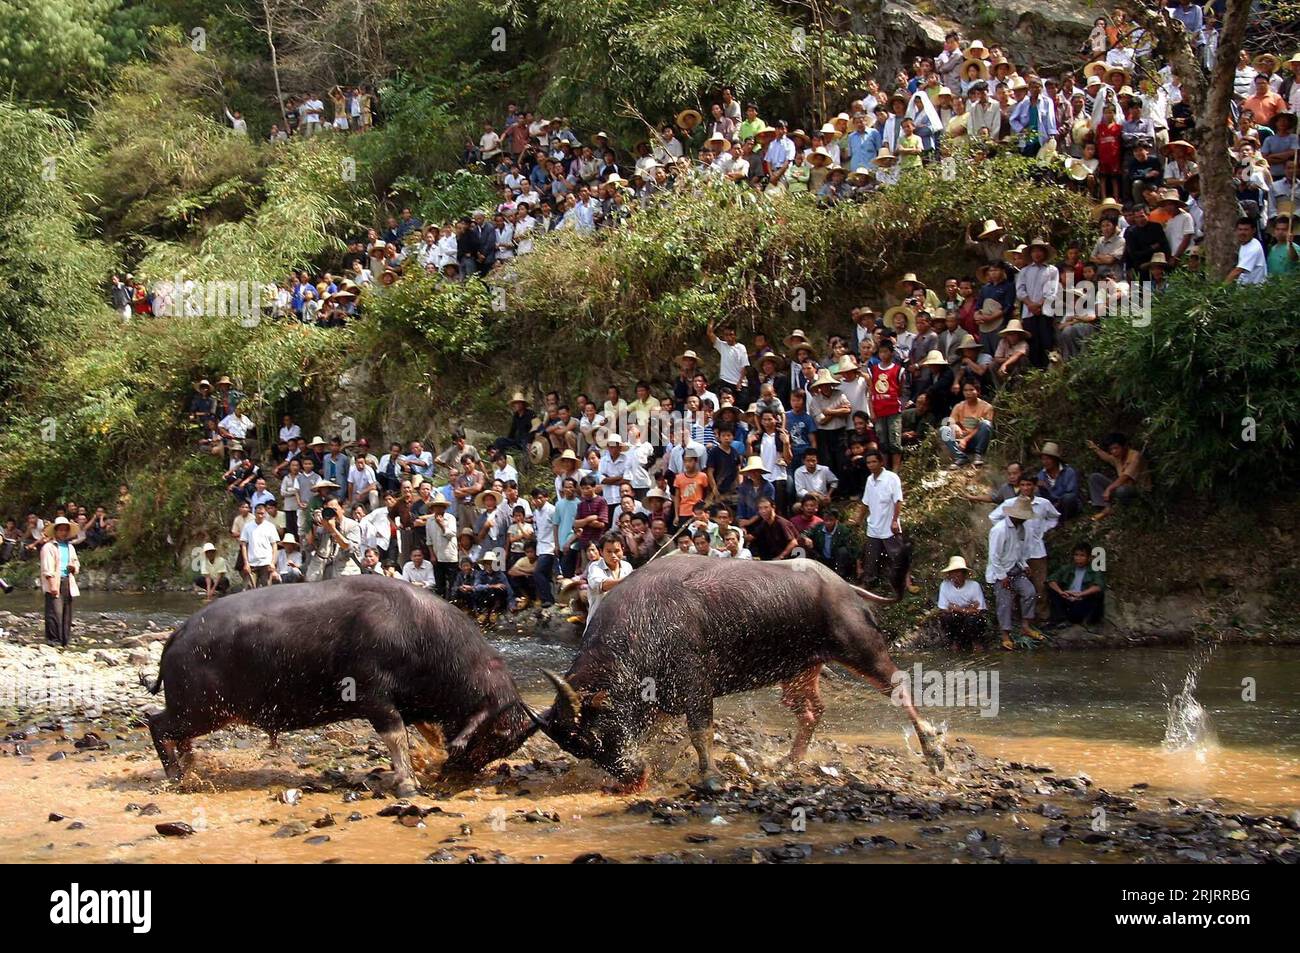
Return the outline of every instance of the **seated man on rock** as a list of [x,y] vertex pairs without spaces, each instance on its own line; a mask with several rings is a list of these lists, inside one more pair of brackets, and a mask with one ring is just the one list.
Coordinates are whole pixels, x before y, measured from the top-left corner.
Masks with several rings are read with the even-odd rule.
[[1091,549],[1086,543],[1074,546],[1071,562],[1057,570],[1049,579],[1047,589],[1051,607],[1051,625],[1082,624],[1090,630],[1103,622],[1105,607],[1105,574],[1091,567]]

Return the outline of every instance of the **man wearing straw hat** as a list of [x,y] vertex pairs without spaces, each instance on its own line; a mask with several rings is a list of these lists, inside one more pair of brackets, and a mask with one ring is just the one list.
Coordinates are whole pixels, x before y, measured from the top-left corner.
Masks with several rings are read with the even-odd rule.
[[949,640],[959,645],[970,646],[982,640],[987,628],[987,607],[982,587],[971,577],[965,559],[960,556],[953,556],[942,571],[944,579],[940,586],[937,602],[940,625]]
[[44,533],[47,540],[40,548],[40,568],[45,607],[45,639],[47,644],[60,645],[66,648],[69,643],[73,617],[73,601],[80,596],[75,576],[80,568],[76,551],[71,541],[74,525],[64,516],[59,516],[45,527]]
[[997,618],[1002,636],[1001,647],[1006,650],[1013,650],[1015,645],[1012,639],[1013,623],[1013,610],[1018,599],[1021,614],[1020,627],[1023,635],[1033,641],[1041,641],[1044,636],[1031,625],[1035,617],[1036,591],[1028,573],[1028,561],[1025,523],[1035,517],[1031,503],[1022,496],[1006,504],[1002,512],[1003,518],[994,523],[989,534],[986,582],[994,587]]

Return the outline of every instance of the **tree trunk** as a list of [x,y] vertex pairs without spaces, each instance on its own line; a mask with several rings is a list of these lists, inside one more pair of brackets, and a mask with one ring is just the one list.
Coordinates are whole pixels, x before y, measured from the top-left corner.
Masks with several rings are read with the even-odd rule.
[[1228,122],[1238,58],[1244,42],[1252,0],[1227,0],[1215,65],[1211,78],[1203,122],[1199,160],[1201,186],[1199,200],[1204,212],[1205,235],[1203,257],[1207,273],[1221,279],[1236,265],[1237,251],[1234,225],[1239,213],[1233,180],[1232,158],[1228,155]]
[[273,37],[272,17],[268,0],[262,0],[262,6],[264,14],[264,29],[268,43],[279,111],[282,118],[282,124],[281,128],[287,132],[288,125],[280,79],[277,52]]

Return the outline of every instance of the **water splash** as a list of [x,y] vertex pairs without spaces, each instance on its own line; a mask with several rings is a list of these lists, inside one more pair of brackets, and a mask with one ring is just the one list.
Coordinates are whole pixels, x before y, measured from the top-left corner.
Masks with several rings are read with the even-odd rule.
[[1207,711],[1195,696],[1201,671],[1212,653],[1212,650],[1193,661],[1185,677],[1181,690],[1169,700],[1166,729],[1163,741],[1163,749],[1170,752],[1193,752],[1199,761],[1204,761],[1208,752],[1217,746],[1217,740]]

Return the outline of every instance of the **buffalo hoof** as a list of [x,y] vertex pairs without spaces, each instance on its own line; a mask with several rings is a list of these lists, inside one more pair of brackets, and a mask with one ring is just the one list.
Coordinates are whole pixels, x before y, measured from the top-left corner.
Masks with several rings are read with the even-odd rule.
[[712,794],[719,794],[725,791],[726,786],[722,778],[715,774],[712,774],[701,777],[694,787],[701,792]]
[[628,795],[644,792],[647,788],[650,774],[649,767],[645,766],[638,775],[634,776],[629,780],[619,782],[608,789],[613,795]]
[[395,787],[396,794],[400,797],[410,797],[416,795],[418,791],[417,786],[413,780],[409,779],[405,779],[398,782]]

